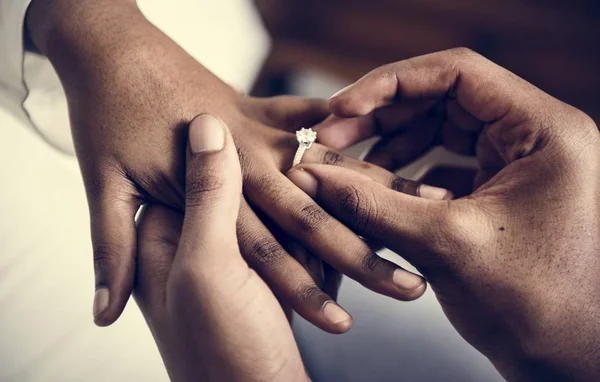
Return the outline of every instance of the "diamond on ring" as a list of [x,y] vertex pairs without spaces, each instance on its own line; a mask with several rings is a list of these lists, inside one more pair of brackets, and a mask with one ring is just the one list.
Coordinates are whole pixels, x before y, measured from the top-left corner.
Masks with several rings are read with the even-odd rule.
[[305,151],[310,148],[315,141],[317,137],[317,133],[310,128],[302,128],[296,132],[296,137],[298,141],[299,145],[296,154],[294,158],[293,165],[294,167],[300,163]]
[[307,145],[307,149],[311,147],[312,143],[314,143],[317,137],[317,133],[310,128],[302,128],[296,132],[296,136],[299,143],[303,145]]

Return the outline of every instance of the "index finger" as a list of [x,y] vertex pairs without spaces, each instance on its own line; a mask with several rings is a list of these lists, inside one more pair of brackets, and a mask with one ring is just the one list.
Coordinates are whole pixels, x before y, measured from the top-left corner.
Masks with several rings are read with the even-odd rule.
[[530,84],[471,50],[464,48],[459,48],[426,55],[386,65],[376,69],[364,76],[354,84],[334,96],[330,101],[330,108],[335,115],[342,117],[357,117],[366,115],[377,109],[391,104],[408,100],[430,101],[449,96],[455,97],[463,108],[481,121],[495,121],[504,117],[513,109],[530,110],[526,106],[535,101],[536,97],[531,97],[532,92],[543,93]]
[[287,173],[291,181],[313,198],[329,213],[357,234],[365,238],[372,239],[404,257],[418,268],[422,265],[437,261],[432,255],[438,253],[438,240],[442,237],[445,217],[448,205],[447,201],[424,199],[396,192],[357,172],[339,167],[319,164],[303,164]]

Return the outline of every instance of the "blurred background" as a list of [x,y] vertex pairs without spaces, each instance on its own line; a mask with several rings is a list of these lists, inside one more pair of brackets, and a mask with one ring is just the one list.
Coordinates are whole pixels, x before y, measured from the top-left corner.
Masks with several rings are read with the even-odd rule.
[[[204,65],[226,81],[254,95],[267,96],[290,93],[326,98],[377,66],[405,58],[459,46],[469,47],[521,76],[556,97],[583,110],[600,122],[600,1],[591,0],[259,0],[137,0],[147,17]],[[0,381],[167,381],[167,376],[149,331],[135,304],[131,302],[120,320],[109,328],[96,328],[92,322],[91,308],[93,281],[89,221],[83,186],[73,151],[64,94],[54,71],[44,58],[28,53],[25,58],[25,82],[30,91],[24,105],[0,102],[0,334]],[[354,328],[342,337],[326,334],[296,317],[294,329],[308,369],[315,381],[502,381],[490,363],[468,345],[450,326],[431,291],[416,302],[402,303],[374,294],[346,278],[340,292],[341,303],[354,316]],[[402,175],[443,185],[448,178],[467,175],[473,161],[436,149],[419,162],[401,170]],[[380,255],[407,266],[399,256],[384,250]],[[365,147],[352,148],[349,152],[359,156]]]
[[[327,0],[253,0],[271,39],[269,52],[251,90],[253,95],[264,96],[292,93],[321,97],[330,95],[339,83],[352,83],[369,71],[381,65],[420,55],[457,47],[468,47],[522,77],[553,96],[584,111],[598,122],[600,118],[600,0],[485,0],[458,0],[454,1],[432,0]],[[451,189],[456,196],[464,196],[472,190],[467,186],[474,175],[471,164],[437,149],[403,175],[421,178],[424,182]],[[352,152],[356,154],[364,151],[361,147]],[[464,180],[457,183],[457,176]]]
[[283,0],[253,0],[272,40],[271,50],[252,90],[257,95],[269,95],[289,90],[290,80],[297,71],[316,70],[333,75],[347,82],[354,81],[368,71],[383,64],[415,56],[460,46],[471,48],[526,79],[552,95],[583,110],[598,120],[600,111],[600,2],[593,0],[459,0],[452,1],[434,0]]

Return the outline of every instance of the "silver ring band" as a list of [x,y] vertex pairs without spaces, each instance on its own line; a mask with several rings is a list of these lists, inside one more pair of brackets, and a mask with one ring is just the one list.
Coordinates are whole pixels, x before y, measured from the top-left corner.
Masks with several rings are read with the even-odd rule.
[[301,160],[307,148],[305,145],[300,144],[297,150],[293,160],[293,165],[291,166],[295,166],[301,163]]

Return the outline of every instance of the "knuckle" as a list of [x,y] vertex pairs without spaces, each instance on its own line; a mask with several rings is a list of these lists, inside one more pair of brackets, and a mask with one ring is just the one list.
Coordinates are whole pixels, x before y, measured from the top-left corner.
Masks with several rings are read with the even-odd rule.
[[286,253],[276,240],[268,239],[263,239],[255,241],[250,247],[250,250],[246,253],[242,249],[242,252],[249,261],[257,267],[268,268],[274,268],[286,255]]
[[252,172],[253,164],[252,166],[251,156],[248,154],[246,149],[236,142],[236,149],[239,160],[242,175],[245,182],[249,177]]
[[582,111],[579,111],[580,114],[583,120],[583,125],[592,131],[596,133],[598,132],[598,127],[593,119],[587,114]]
[[344,271],[345,274],[359,283],[369,288],[376,287],[380,284],[382,280],[387,280],[390,276],[396,267],[372,251],[367,249],[356,261],[353,265]]
[[279,205],[284,204],[289,198],[289,190],[286,184],[284,183],[277,177],[269,175],[265,176],[258,176],[258,174],[249,181],[249,186],[259,191],[274,204]]
[[434,225],[438,227],[432,227],[432,230],[437,230],[441,232],[446,233],[455,232],[456,228],[462,224],[463,218],[463,212],[457,209],[453,209],[447,208],[443,214],[438,214],[436,221]]
[[322,161],[323,164],[338,166],[341,165],[345,162],[345,156],[340,153],[336,151],[332,150],[328,150],[324,153]]
[[136,193],[136,189],[131,179],[135,178],[139,178],[138,174],[129,173],[118,164],[115,159],[107,158],[109,159],[102,159],[98,169],[97,179],[102,180],[86,180],[85,185],[87,192],[92,199],[101,200],[106,200],[115,197],[126,201],[130,196]]
[[371,206],[371,204],[366,196],[354,186],[348,186],[339,191],[337,198],[340,204],[340,210],[346,217],[349,224],[358,231],[362,233],[369,233],[373,221],[376,221],[375,210]]
[[93,251],[94,261],[99,263],[101,262],[105,263],[114,261],[118,256],[116,252],[113,248],[113,246],[105,243],[95,243],[93,246]]
[[376,270],[381,263],[382,259],[382,258],[372,252],[369,252],[362,260],[360,266],[362,267],[360,268],[363,273],[371,273]]
[[574,108],[573,112],[573,116],[572,118],[576,125],[581,126],[583,132],[597,134],[598,132],[598,127],[594,121],[589,115],[582,111]]
[[358,103],[351,97],[333,97],[330,102],[330,106],[333,110],[337,110],[345,112],[350,112],[354,110],[358,105]]
[[294,294],[294,298],[296,302],[301,304],[306,302],[315,300],[319,298],[323,293],[316,285],[312,284],[303,284],[296,288]]
[[[570,164],[578,168],[587,161],[581,156],[591,152],[597,152],[595,145],[599,136],[597,127],[593,119],[584,112],[570,105],[559,102],[549,102],[548,109],[553,108],[546,114],[551,116],[545,121],[538,122],[533,135],[539,143],[536,147],[542,147],[548,144],[554,144],[553,151],[554,159],[565,164]],[[564,129],[564,126],[570,126],[570,129]]]
[[188,177],[186,188],[186,207],[196,207],[206,200],[214,199],[218,195],[224,184],[222,176],[209,170],[204,170],[199,173]]
[[394,191],[403,192],[401,191],[405,188],[407,181],[407,180],[401,177],[396,177],[392,182],[391,189],[396,190]]
[[457,83],[455,82],[457,78],[463,71],[466,67],[476,63],[480,63],[485,60],[483,56],[476,52],[466,47],[457,47],[442,53],[448,56],[446,62],[443,66],[441,76],[443,80],[452,82],[452,91],[451,89],[452,98],[456,98],[456,89]]
[[118,252],[113,246],[106,243],[93,243],[93,257],[94,269],[96,276],[96,281],[97,285],[104,285],[109,282],[112,271],[116,265],[119,257]]
[[[469,253],[471,248],[479,248],[481,249],[489,247],[492,238],[488,224],[486,217],[472,209],[460,208],[447,208],[443,214],[439,214],[434,224],[430,225],[428,236],[440,252],[445,253]],[[473,227],[480,227],[474,231]]]
[[395,82],[397,78],[397,72],[398,64],[403,61],[399,61],[401,62],[391,63],[387,64],[381,67],[376,69],[370,73],[374,74],[377,81],[382,84],[386,84],[390,82]]
[[322,208],[315,204],[311,203],[300,208],[298,213],[296,217],[296,223],[304,232],[311,233],[317,232],[323,228],[331,218]]
[[289,96],[285,95],[283,96],[279,96],[273,97],[266,101],[266,106],[264,112],[264,117],[265,121],[272,126],[285,129],[295,126],[298,118],[297,114],[289,111],[292,110],[299,104],[299,100],[294,96]]
[[414,196],[418,194],[417,192],[420,185],[419,183],[400,177],[395,177],[392,182],[391,189],[396,191]]
[[453,55],[463,58],[479,57],[480,55],[476,52],[469,48],[465,47],[457,47],[449,50],[449,52]]
[[263,109],[264,116],[264,120],[268,121],[269,123],[277,126],[280,122],[281,115],[279,106],[281,102],[281,96],[273,97],[269,99],[265,100],[266,103]]

